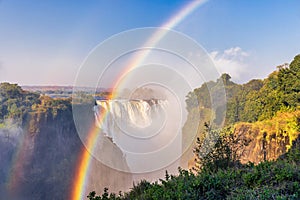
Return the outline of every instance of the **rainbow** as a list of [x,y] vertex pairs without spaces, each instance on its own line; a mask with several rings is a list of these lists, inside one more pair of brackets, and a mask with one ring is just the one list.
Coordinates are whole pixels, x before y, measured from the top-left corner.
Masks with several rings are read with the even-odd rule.
[[[89,170],[92,156],[88,150],[89,149],[83,148],[78,161],[79,164],[75,172],[76,172],[74,179],[75,180],[71,189],[71,199],[74,200],[79,200],[84,199],[83,194],[84,196],[84,188],[86,187],[87,179],[88,175],[89,177]],[[98,128],[94,125],[89,132],[88,134],[88,138],[86,143],[87,147],[92,147],[91,151],[92,151],[96,141],[99,135]]]
[[16,151],[13,156],[12,162],[12,166],[8,179],[7,186],[8,192],[12,193],[12,194],[17,192],[20,180],[20,178],[24,172],[24,164],[28,157],[30,158],[30,155],[28,155],[27,156],[26,151],[28,147],[28,141],[30,137],[29,135],[30,134],[25,132],[25,133],[17,145]]
[[[89,174],[89,170],[92,158],[92,157],[89,151],[93,151],[93,149],[99,135],[99,129],[96,127],[92,127],[87,136],[86,148],[83,148],[80,154],[78,163],[77,167],[75,171],[75,175],[73,185],[71,189],[71,193],[70,195],[72,200],[80,200],[85,199],[85,190],[88,179]],[[175,27],[182,21],[190,14],[200,6],[204,4],[208,0],[196,0],[190,2],[182,8],[174,15],[167,21],[160,27],[166,29],[171,29]],[[141,63],[145,58],[149,54],[146,52],[141,52],[136,55],[122,72],[120,76],[113,85],[113,89],[111,97],[112,99],[116,95],[118,86],[126,74]],[[156,44],[165,36],[166,32],[157,31],[146,41],[145,46],[153,46]],[[106,115],[104,113],[100,120],[104,119]]]

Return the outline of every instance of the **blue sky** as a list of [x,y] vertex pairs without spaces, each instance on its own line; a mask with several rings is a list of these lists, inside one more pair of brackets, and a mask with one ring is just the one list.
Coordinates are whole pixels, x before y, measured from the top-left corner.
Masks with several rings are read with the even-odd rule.
[[[43,1],[33,0],[2,0],[0,4],[0,81],[6,81],[18,83],[22,85],[72,85],[76,76],[78,68],[90,51],[101,42],[113,35],[129,29],[147,27],[158,27],[166,21],[183,7],[189,1],[167,0],[82,0],[70,1],[48,0]],[[294,0],[287,1],[271,0],[259,1],[211,0],[200,6],[180,23],[174,29],[191,37],[204,47],[216,64],[219,71],[230,73],[235,81],[242,83],[254,78],[264,78],[279,65],[291,61],[295,55],[300,53],[300,1]]]

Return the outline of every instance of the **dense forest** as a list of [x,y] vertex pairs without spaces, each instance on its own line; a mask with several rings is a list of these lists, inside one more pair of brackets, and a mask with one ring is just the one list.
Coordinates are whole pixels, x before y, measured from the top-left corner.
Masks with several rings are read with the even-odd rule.
[[[110,193],[108,188],[105,188],[103,194],[97,196],[96,192],[91,192],[87,198],[91,200],[124,199],[300,199],[300,193],[300,88],[300,55],[297,55],[291,63],[278,66],[276,70],[263,80],[255,79],[243,84],[233,83],[229,74],[224,74],[216,81],[208,82],[188,94],[186,100],[188,113],[188,118],[182,133],[189,134],[191,127],[198,127],[197,139],[190,151],[194,152],[194,157],[189,163],[190,170],[179,169],[178,175],[170,175],[166,172],[165,178],[151,183],[145,180],[133,186],[129,192],[116,194]],[[211,98],[217,98],[222,85],[219,81],[222,81],[226,91],[227,103],[217,105],[216,109],[212,111]],[[215,138],[214,146],[208,153],[201,150],[207,145],[204,138],[208,136]],[[219,129],[214,125],[221,125],[224,127]],[[195,125],[195,118],[200,122]],[[224,115],[225,119],[217,117]],[[211,116],[215,116],[211,122]],[[182,137],[189,137],[188,135]]]

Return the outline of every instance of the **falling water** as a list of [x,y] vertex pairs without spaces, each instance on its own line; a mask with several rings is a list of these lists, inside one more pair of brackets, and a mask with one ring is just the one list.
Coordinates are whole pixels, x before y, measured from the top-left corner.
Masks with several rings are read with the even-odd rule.
[[113,100],[97,100],[94,109],[96,120],[96,124],[102,131],[104,135],[112,140],[118,147],[122,151],[130,169],[130,172],[137,173],[152,172],[163,168],[171,164],[181,153],[181,135],[177,133],[179,129],[174,121],[176,122],[181,121],[175,117],[179,115],[174,110],[168,100],[156,99],[148,99],[144,100],[140,99],[115,99]]
[[[99,128],[101,128],[105,135],[109,137],[118,145],[118,134],[121,132],[125,133],[129,135],[142,138],[149,137],[156,133],[164,124],[165,120],[165,116],[164,109],[167,104],[167,100],[160,100],[152,99],[150,100],[98,100],[96,105],[94,109],[95,111],[97,124]],[[104,118],[103,115],[107,115]]]

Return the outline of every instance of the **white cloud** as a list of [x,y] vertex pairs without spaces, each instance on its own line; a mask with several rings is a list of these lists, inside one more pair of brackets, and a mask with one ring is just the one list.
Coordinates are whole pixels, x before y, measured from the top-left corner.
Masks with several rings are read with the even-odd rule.
[[247,76],[248,71],[249,67],[246,61],[247,57],[249,57],[249,53],[245,51],[244,51],[239,47],[233,47],[228,49],[227,49],[222,52],[216,51],[210,52],[209,54],[216,66],[216,67],[220,73],[226,73],[230,74],[233,80],[236,81],[244,81],[244,76]]
[[240,47],[235,47],[227,49],[224,51],[224,55],[230,57],[230,56],[233,57],[237,57],[241,58],[249,56],[249,54],[248,53],[243,51]]

